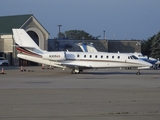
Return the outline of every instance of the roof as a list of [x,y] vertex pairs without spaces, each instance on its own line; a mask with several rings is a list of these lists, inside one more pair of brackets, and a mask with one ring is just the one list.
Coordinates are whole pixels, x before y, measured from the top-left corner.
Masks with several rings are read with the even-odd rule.
[[12,34],[12,28],[19,28],[32,16],[34,15],[31,14],[27,14],[25,15],[21,15],[7,16],[1,16],[0,19],[0,34]]

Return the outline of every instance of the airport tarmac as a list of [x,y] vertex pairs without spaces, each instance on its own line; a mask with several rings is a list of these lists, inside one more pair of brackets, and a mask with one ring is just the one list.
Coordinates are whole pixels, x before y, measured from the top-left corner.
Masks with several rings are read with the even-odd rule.
[[107,120],[160,120],[160,69],[156,70],[151,69],[149,70],[141,70],[141,75],[136,75],[137,69],[128,70],[115,68],[94,70],[87,70],[80,74],[72,74],[70,69],[63,70],[59,68],[51,69],[42,69],[41,66],[31,66],[23,67],[26,71],[21,72],[20,67],[7,66],[9,67],[3,67],[5,74],[0,74],[0,120]]

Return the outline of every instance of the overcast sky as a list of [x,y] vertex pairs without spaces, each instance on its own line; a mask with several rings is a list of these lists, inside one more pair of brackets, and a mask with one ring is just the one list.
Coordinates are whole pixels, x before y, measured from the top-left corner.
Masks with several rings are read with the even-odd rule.
[[58,25],[61,24],[61,32],[65,32],[67,30],[83,30],[96,37],[100,35],[100,39],[102,39],[104,35],[104,31],[105,29],[106,38],[109,39],[147,39],[158,33],[160,30],[160,0],[0,0],[0,16],[16,15],[27,14],[33,14],[37,19],[47,30],[50,34],[49,38],[53,38],[57,36],[58,32]]

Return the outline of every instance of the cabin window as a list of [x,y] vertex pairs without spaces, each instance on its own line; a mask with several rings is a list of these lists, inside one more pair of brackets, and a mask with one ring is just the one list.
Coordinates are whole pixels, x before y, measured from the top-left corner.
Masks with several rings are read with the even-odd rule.
[[109,57],[110,56],[106,56],[107,60]]
[[97,58],[97,55],[95,55],[95,58]]
[[114,59],[114,56],[112,56],[112,59]]
[[90,58],[92,58],[92,55],[90,55]]
[[79,55],[78,53],[77,57],[81,56]]
[[120,59],[120,56],[118,56],[118,59]]
[[128,56],[128,59],[130,59],[130,56]]
[[103,55],[101,55],[101,58],[103,58]]
[[86,58],[86,55],[84,55],[84,58]]

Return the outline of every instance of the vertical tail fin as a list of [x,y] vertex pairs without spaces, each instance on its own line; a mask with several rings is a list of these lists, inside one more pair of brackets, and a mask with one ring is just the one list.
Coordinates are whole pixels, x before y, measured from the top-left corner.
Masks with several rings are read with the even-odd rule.
[[94,46],[92,45],[93,43],[88,44],[82,43],[78,43],[77,45],[81,48],[83,52],[98,52]]
[[12,29],[13,33],[14,39],[15,42],[18,47],[23,48],[23,52],[25,48],[26,49],[28,49],[26,50],[34,53],[41,54],[44,52],[39,48],[39,47],[34,41],[26,32],[24,29]]
[[93,43],[91,43],[86,46],[89,53],[90,52],[98,52],[94,46],[93,47]]

